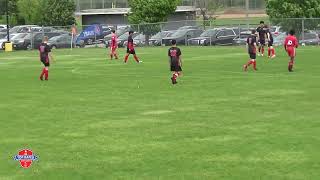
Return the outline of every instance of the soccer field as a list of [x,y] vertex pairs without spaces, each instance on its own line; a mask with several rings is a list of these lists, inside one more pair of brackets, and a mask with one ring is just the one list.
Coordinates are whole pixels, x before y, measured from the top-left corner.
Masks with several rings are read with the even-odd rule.
[[[316,47],[300,47],[294,73],[287,72],[288,59],[283,49],[277,49],[277,58],[271,61],[264,57],[257,57],[258,72],[242,72],[242,65],[248,61],[247,50],[243,47],[182,47],[184,75],[175,86],[171,84],[167,54],[167,48],[158,48],[137,48],[137,52],[143,63],[137,65],[131,56],[128,64],[123,64],[122,60],[109,62],[106,56],[106,49],[90,49],[56,50],[53,53],[56,60],[52,65],[50,71],[50,80],[42,83],[38,78],[42,67],[40,63],[37,51],[24,51],[9,53],[0,53],[0,116],[1,120],[0,139],[0,180],[25,179],[29,180],[132,179],[191,179],[241,179],[245,180],[316,179],[320,178],[320,94],[320,63],[319,59],[320,49]],[[28,169],[24,169],[13,158],[20,149],[30,148],[40,158]],[[120,49],[120,55],[124,55],[124,49]]]

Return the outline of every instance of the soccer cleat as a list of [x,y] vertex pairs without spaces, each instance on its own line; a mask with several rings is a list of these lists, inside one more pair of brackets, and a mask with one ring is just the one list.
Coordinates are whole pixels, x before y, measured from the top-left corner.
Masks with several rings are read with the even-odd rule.
[[43,81],[43,77],[38,78],[42,81]]
[[264,55],[265,54],[261,54],[262,58]]
[[261,56],[260,52],[259,54],[258,52],[258,56]]
[[272,58],[270,59],[274,59],[276,56],[276,55],[274,55],[270,57]]

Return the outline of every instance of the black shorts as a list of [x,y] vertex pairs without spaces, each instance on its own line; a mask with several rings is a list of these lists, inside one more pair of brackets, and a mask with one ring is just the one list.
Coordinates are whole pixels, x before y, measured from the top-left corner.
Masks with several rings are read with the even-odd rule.
[[273,41],[269,41],[268,43],[268,47],[274,46],[273,45]]
[[50,65],[49,61],[47,60],[41,60],[41,61],[45,67],[49,67]]
[[259,41],[260,45],[263,45],[264,46],[266,42],[265,43],[265,39],[260,39]]
[[177,63],[173,62],[172,64],[171,62],[171,66],[170,70],[176,72],[181,72],[182,70],[181,65],[180,67],[179,63]]
[[256,53],[250,53],[249,51],[249,55],[250,59],[256,59]]
[[134,50],[130,50],[128,47],[127,49],[127,53],[130,54],[136,54],[135,50],[133,49]]

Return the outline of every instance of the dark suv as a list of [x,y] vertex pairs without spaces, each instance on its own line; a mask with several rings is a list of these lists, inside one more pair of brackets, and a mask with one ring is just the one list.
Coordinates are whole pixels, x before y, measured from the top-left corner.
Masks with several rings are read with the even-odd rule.
[[[15,39],[13,42],[13,48],[17,50],[21,50],[36,49],[39,47],[42,42],[44,36],[47,36],[49,39],[53,37],[58,36],[65,33],[66,32],[60,32],[56,31],[58,32],[42,33],[30,33],[22,39]],[[32,43],[31,41],[32,38]]]
[[184,29],[186,30],[181,30],[177,31],[174,33],[167,37],[162,39],[162,44],[167,46],[170,45],[172,40],[176,40],[177,44],[180,45],[187,45],[189,39],[196,37],[198,37],[203,31],[204,30],[194,29]]
[[203,46],[216,45],[231,45],[234,43],[234,39],[238,36],[239,32],[239,30],[238,29],[228,28],[216,28],[214,29],[210,29],[201,34],[199,37],[195,38],[189,39],[188,44],[191,45],[199,45]]

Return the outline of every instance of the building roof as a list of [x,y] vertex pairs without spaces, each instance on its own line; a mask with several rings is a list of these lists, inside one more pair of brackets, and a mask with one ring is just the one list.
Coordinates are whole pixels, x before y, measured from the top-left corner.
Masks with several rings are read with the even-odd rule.
[[[122,15],[129,14],[130,12],[130,8],[109,8],[107,9],[92,9],[82,10],[79,12],[74,13],[77,15]],[[176,12],[195,12],[196,10],[197,9],[193,6],[177,6]]]

